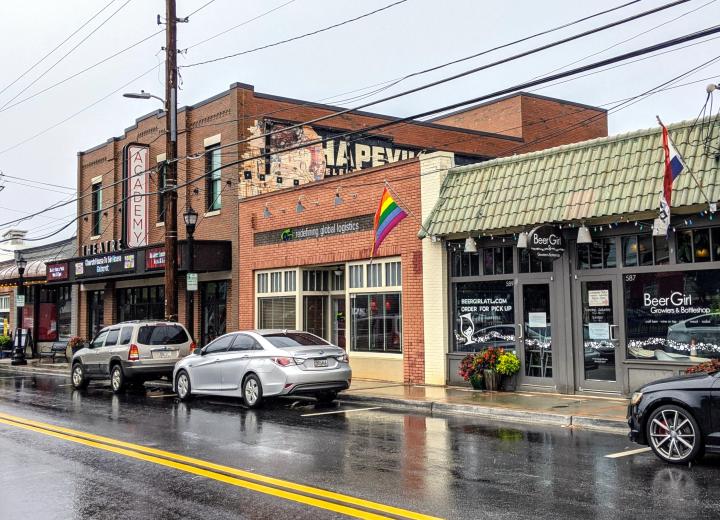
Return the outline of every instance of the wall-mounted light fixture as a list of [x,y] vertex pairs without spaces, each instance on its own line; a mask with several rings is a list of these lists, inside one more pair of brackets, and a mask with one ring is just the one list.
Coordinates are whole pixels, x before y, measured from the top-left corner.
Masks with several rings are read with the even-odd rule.
[[477,253],[477,245],[474,238],[470,236],[466,238],[464,248],[464,252],[467,253]]

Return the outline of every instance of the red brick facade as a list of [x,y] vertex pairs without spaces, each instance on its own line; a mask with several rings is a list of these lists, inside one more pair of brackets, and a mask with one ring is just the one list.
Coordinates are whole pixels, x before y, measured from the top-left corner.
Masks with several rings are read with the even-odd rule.
[[[347,235],[255,246],[254,235],[259,232],[341,220],[351,217],[375,213],[386,180],[402,200],[403,206],[416,215],[420,215],[420,185],[419,162],[415,159],[379,168],[367,170],[274,193],[245,199],[240,204],[240,241],[238,250],[240,285],[240,328],[251,328],[255,327],[255,271],[276,268],[335,264],[352,261],[369,259],[372,246],[372,231],[361,231]],[[424,379],[423,305],[422,282],[422,247],[417,235],[420,223],[410,214],[387,237],[378,251],[378,257],[400,256],[402,262],[403,362],[405,380],[410,383],[422,383]],[[295,208],[299,198],[307,209],[300,214],[296,213]],[[334,198],[338,188],[344,204],[334,205]],[[263,216],[266,205],[271,213],[270,217]]]

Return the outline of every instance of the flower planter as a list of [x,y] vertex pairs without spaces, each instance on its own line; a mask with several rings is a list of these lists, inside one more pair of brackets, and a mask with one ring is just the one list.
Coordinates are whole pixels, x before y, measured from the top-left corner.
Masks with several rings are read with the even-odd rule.
[[484,388],[484,379],[482,374],[481,373],[477,373],[470,376],[469,381],[474,390],[483,390]]
[[483,377],[485,384],[485,389],[489,391],[495,391],[499,390],[500,384],[500,376],[495,370],[489,369],[484,369],[483,372]]
[[511,376],[503,375],[501,378],[500,391],[515,391],[517,386],[517,374]]

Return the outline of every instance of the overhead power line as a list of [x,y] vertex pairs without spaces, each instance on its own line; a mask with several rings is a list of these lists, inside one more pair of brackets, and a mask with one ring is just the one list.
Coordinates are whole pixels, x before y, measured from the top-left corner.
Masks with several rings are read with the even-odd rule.
[[107,4],[98,11],[90,18],[82,24],[61,42],[55,46],[52,50],[48,52],[32,65],[28,68],[15,79],[0,90],[0,94],[2,94],[30,72],[50,56],[76,34],[85,27],[111,5],[116,0],[111,0]]
[[31,82],[22,89],[6,102],[0,109],[4,108],[41,79],[79,47],[86,41],[96,32],[115,16],[119,12],[132,0],[127,0],[122,5],[103,21],[94,29],[82,39],[59,59],[49,67]]
[[594,28],[513,55],[428,83],[376,100],[312,119],[308,121],[287,126],[280,130],[272,131],[259,135],[221,145],[220,148],[232,146],[260,138],[271,136],[279,133],[328,120],[378,104],[411,94],[491,68],[532,55],[551,48],[627,23],[688,2],[690,0],[677,0],[670,3]]
[[224,56],[190,64],[181,66],[183,68],[187,68],[216,62],[251,53],[268,48],[273,47],[315,35],[355,22],[409,1],[407,0],[399,0],[385,6],[366,13],[320,29],[276,42],[251,49]]
[[[321,144],[329,139],[346,138],[354,135],[358,136],[374,130],[407,123],[420,118],[458,108],[523,90],[548,82],[553,81],[645,54],[720,32],[720,25],[676,38],[573,69],[542,78],[535,79],[484,95],[403,118],[374,125],[367,126],[360,129],[306,142],[274,151],[272,154],[284,153],[311,146]],[[209,171],[198,177],[177,185],[176,190],[201,181],[218,171],[272,155],[264,152],[255,156],[229,162]],[[718,60],[720,56],[716,57],[677,76],[671,80],[663,82],[662,87]],[[51,237],[67,228],[75,221],[92,213],[92,211],[82,214],[55,232],[41,238],[27,239],[33,241],[44,240]],[[133,197],[157,195],[163,191],[156,191],[139,194],[133,194]],[[123,203],[130,197],[125,197],[103,210],[107,210]],[[648,95],[652,89],[636,97]],[[527,142],[521,146],[528,146]]]

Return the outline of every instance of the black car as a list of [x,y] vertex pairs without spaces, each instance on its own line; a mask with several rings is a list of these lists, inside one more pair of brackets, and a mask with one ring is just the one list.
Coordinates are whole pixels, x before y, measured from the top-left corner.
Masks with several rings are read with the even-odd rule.
[[633,394],[628,410],[628,422],[631,431],[629,435],[631,441],[649,446],[659,458],[669,463],[682,464],[693,461],[705,452],[720,452],[720,372],[694,374],[660,380],[646,385]]

